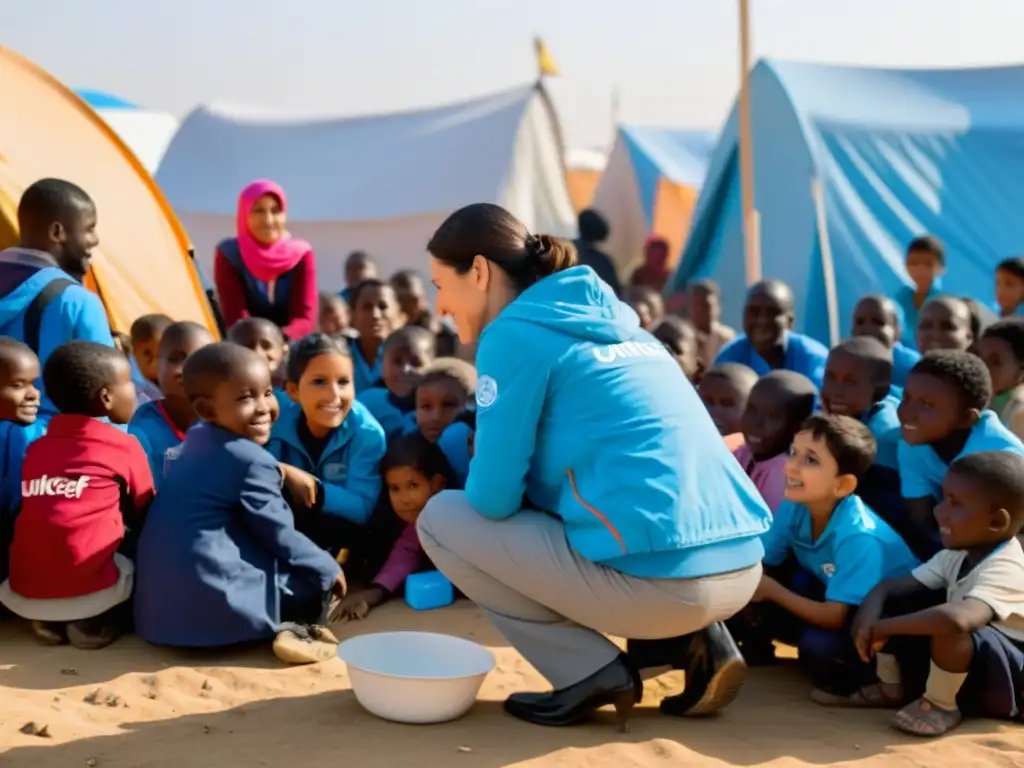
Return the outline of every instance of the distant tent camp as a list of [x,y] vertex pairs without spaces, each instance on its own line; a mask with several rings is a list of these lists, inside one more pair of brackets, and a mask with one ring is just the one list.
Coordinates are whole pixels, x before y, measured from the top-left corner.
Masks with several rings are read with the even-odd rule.
[[613,257],[623,278],[641,262],[643,246],[649,235],[656,234],[669,241],[672,266],[676,264],[688,231],[692,213],[711,153],[716,143],[713,132],[629,126],[621,126],[592,203],[609,221],[611,234],[605,248]]
[[343,287],[342,262],[350,251],[361,248],[374,255],[386,275],[399,268],[425,269],[425,246],[435,229],[452,210],[477,201],[504,205],[534,231],[564,236],[574,235],[575,217],[567,189],[560,131],[555,111],[544,89],[538,84],[447,106],[402,113],[360,117],[308,117],[221,106],[201,106],[185,119],[164,157],[156,177],[189,232],[204,270],[211,264],[215,245],[235,232],[237,194],[250,180],[266,176],[281,184],[288,196],[290,231],[312,242],[318,257],[318,280],[325,291]]
[[569,149],[566,154],[567,176],[570,196],[574,207],[577,212],[581,211],[590,205],[607,163],[607,157],[605,153],[599,150],[587,149]]
[[[955,70],[907,71],[838,67],[766,60],[755,67],[750,77],[755,173],[755,203],[759,213],[763,275],[785,280],[796,291],[797,328],[827,342],[829,327],[827,298],[812,178],[819,180],[835,277],[840,333],[848,333],[853,307],[861,296],[874,292],[890,294],[909,282],[903,266],[904,248],[913,237],[930,231],[944,240],[947,248],[947,286],[959,294],[987,299],[993,295],[993,268],[1000,259],[1024,251],[1024,103],[1024,67]],[[684,255],[673,282],[677,288],[694,278],[713,277],[722,285],[724,320],[735,325],[740,320],[745,284],[737,152],[737,121],[734,109],[712,158]]]
[[113,95],[101,91],[78,89],[76,94],[94,109],[128,146],[150,174],[155,172],[179,124],[178,118],[168,113],[146,109]]
[[24,189],[41,177],[56,176],[79,184],[93,197],[98,207],[100,245],[94,254],[91,287],[99,291],[114,329],[127,331],[135,317],[149,313],[164,313],[178,320],[192,320],[216,328],[188,252],[188,239],[153,181],[113,132],[77,97],[46,72],[14,52],[0,46],[0,98],[9,107],[0,112],[0,249],[17,241],[16,206]]

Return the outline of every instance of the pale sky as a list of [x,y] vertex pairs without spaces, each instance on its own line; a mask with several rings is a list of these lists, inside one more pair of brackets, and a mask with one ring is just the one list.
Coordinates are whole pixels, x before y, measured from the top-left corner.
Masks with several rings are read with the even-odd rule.
[[[614,86],[621,88],[621,121],[677,127],[719,127],[734,97],[738,75],[737,0],[129,0],[0,0],[0,43],[30,58],[73,87],[103,90],[147,106],[183,114],[200,102],[218,101],[349,114],[390,111],[454,101],[529,82],[535,77],[532,36],[542,35],[565,75],[550,84],[570,146],[601,146],[611,135],[610,101]],[[1020,62],[1024,56],[1024,0],[751,0],[755,57],[887,66],[959,66]]]

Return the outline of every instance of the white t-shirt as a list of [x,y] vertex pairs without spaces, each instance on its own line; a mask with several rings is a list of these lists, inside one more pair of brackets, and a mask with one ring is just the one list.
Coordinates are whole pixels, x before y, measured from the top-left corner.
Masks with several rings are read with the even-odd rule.
[[989,605],[995,615],[992,626],[1014,641],[1024,643],[1024,549],[1017,538],[1012,538],[991,553],[962,578],[958,577],[967,552],[962,550],[942,550],[927,562],[912,571],[912,577],[929,589],[947,588],[947,602],[961,602],[969,597]]

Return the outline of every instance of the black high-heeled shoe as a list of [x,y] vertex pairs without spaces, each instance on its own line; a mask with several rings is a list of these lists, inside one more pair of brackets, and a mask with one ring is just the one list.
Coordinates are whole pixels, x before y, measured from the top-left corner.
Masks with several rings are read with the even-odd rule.
[[660,712],[668,715],[694,717],[711,715],[725,708],[734,701],[745,679],[746,662],[723,622],[717,622],[694,634],[663,640],[630,640],[627,644],[627,651],[632,667],[638,670],[668,667],[686,672],[686,686],[681,694],[665,698],[659,705]]
[[635,705],[642,698],[642,681],[627,662],[625,655],[620,655],[609,664],[583,680],[570,686],[546,694],[530,693],[519,693],[510,695],[504,705],[506,712],[517,718],[534,724],[555,727],[573,725],[585,721],[597,708],[613,704],[621,732],[628,732],[628,719]]

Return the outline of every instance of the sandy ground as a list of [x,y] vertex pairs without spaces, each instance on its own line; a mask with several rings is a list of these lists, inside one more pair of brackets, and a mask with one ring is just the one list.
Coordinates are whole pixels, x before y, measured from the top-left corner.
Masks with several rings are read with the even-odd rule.
[[[465,603],[439,611],[417,614],[400,604],[386,605],[362,623],[341,628],[340,636],[392,629],[423,629],[461,635],[494,649],[498,661],[471,713],[458,722],[436,726],[402,726],[378,720],[361,709],[351,693],[344,665],[338,660],[311,667],[285,669],[266,648],[228,654],[185,654],[149,647],[132,636],[99,653],[37,647],[23,624],[6,618],[0,626],[0,766],[357,766],[361,768],[497,768],[505,766],[587,766],[613,768],[744,766],[926,766],[930,768],[1024,766],[1024,728],[986,721],[972,721],[943,741],[919,741],[892,731],[885,712],[845,712],[819,708],[808,700],[808,686],[791,666],[754,670],[739,700],[722,716],[704,721],[684,721],[659,715],[655,704],[662,694],[679,690],[680,682],[671,675],[649,682],[630,734],[619,734],[608,715],[593,724],[571,729],[545,729],[524,724],[502,715],[501,702],[511,691],[543,688],[543,679],[510,648],[472,605]],[[25,735],[20,731],[31,720],[49,736]]]

